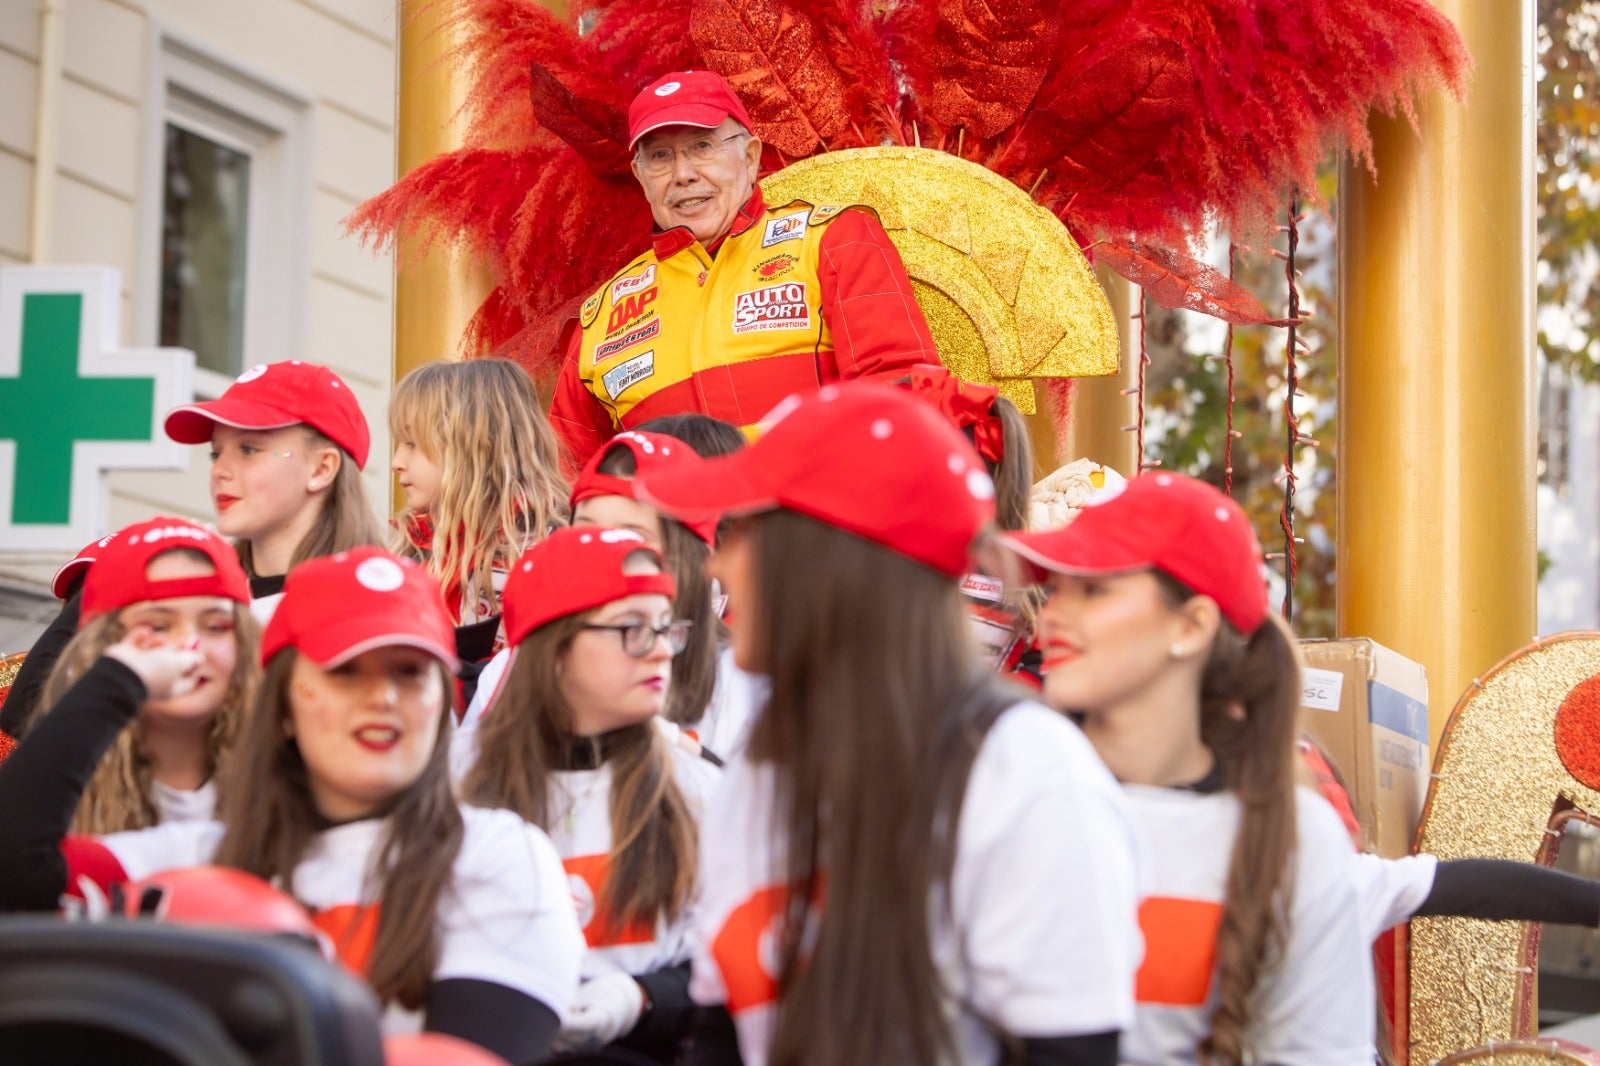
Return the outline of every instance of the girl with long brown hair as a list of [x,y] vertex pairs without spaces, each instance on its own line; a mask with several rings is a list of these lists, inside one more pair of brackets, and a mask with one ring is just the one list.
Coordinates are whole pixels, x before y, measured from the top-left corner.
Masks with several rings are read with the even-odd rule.
[[[282,600],[262,636],[265,680],[244,728],[217,822],[185,822],[92,838],[64,836],[87,777],[133,712],[133,701],[105,701],[67,719],[66,706],[48,716],[0,769],[0,907],[50,911],[65,888],[88,878],[102,890],[161,870],[216,862],[275,882],[304,905],[343,963],[364,976],[390,1011],[385,1024],[392,1032],[422,1026],[477,1043],[516,1063],[546,1055],[576,985],[583,942],[559,862],[545,834],[509,812],[459,808],[451,795],[447,756],[455,641],[436,581],[424,571],[375,547],[303,562],[289,574]],[[114,654],[131,674],[128,687],[168,699],[199,669],[195,652],[124,640]],[[48,754],[55,763],[42,775],[37,764]]]
[[[299,360],[252,366],[217,399],[180,406],[166,414],[166,435],[182,444],[210,444],[210,489],[219,533],[230,538],[249,579],[252,611],[263,623],[280,596],[287,570],[302,560],[383,541],[360,476],[371,443],[367,423],[349,386],[328,368]],[[71,583],[75,565],[66,566],[52,587],[65,602],[59,615],[30,650],[0,713],[0,737],[22,738],[45,680],[77,627],[79,602]],[[97,547],[91,544],[74,563],[91,559]]]
[[999,683],[976,655],[958,589],[975,541],[994,519],[993,484],[969,442],[935,411],[893,386],[851,382],[785,401],[765,419],[766,434],[738,454],[641,479],[640,497],[688,521],[726,514],[734,519],[711,566],[730,598],[732,646],[739,666],[769,676],[772,686],[742,757],[731,764],[704,828],[692,993],[713,1010],[697,1032],[693,1062],[714,1062],[730,1038],[746,1064],[1115,1062],[1118,1032],[1132,1020],[1132,977],[1139,953],[1130,833],[1119,788],[1070,722]]
[[467,661],[482,661],[503,647],[500,596],[510,564],[526,547],[566,521],[567,487],[559,471],[558,445],[544,415],[533,382],[522,368],[505,358],[427,363],[406,375],[396,387],[388,412],[394,449],[391,465],[405,495],[405,508],[395,517],[394,551],[421,562],[439,580],[458,629],[458,650]]
[[1080,718],[1084,733],[1124,787],[1145,839],[1145,897],[1139,910],[1146,951],[1138,974],[1136,1023],[1124,1037],[1123,1060],[1129,1063],[1371,1063],[1374,1016],[1370,952],[1349,840],[1335,813],[1319,795],[1296,785],[1299,672],[1292,636],[1268,611],[1259,544],[1244,512],[1222,492],[1193,479],[1166,473],[1143,476],[1093,502],[1063,529],[1003,538],[1050,589],[1039,619],[1047,702]]
[[467,803],[509,809],[548,832],[567,869],[590,951],[585,956],[584,980],[562,1034],[563,1048],[590,1050],[614,1043],[657,1060],[672,1061],[692,1011],[687,994],[688,920],[694,895],[699,820],[716,771],[706,759],[676,741],[659,720],[673,677],[674,655],[683,649],[690,623],[675,620],[671,603],[676,584],[657,553],[633,530],[577,526],[558,531],[526,552],[513,568],[504,594],[507,634],[514,651],[498,694],[481,719],[457,733],[458,765],[468,767],[460,792]]
[[[219,775],[230,756],[258,680],[259,631],[248,610],[249,594],[246,578],[230,545],[209,531],[182,518],[162,517],[127,527],[104,539],[97,550],[98,560],[83,576],[79,628],[44,685],[40,714],[63,714],[69,722],[84,714],[84,705],[133,701],[137,709],[94,772],[72,818],[73,832],[93,835],[144,828],[171,821],[204,821],[213,817]],[[120,655],[129,646],[180,649],[199,658],[180,692],[160,699],[141,692]]]

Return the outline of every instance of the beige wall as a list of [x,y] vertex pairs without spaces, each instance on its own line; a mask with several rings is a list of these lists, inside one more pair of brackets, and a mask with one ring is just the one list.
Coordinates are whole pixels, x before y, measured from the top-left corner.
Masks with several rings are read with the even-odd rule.
[[[390,380],[392,264],[341,236],[338,221],[362,199],[388,185],[394,170],[395,0],[61,0],[64,68],[58,90],[57,151],[47,262],[115,265],[124,277],[122,332],[125,344],[155,343],[139,334],[139,303],[150,299],[145,239],[149,213],[160,214],[159,190],[149,191],[152,93],[153,42],[166,30],[211,59],[302,99],[308,119],[303,174],[284,195],[306,236],[295,270],[301,351],[246,352],[247,363],[299,356],[327,363],[348,380],[359,396],[374,431],[368,474],[374,500],[388,501],[386,403]],[[0,195],[0,264],[28,263],[38,111],[41,0],[0,0]],[[110,517],[113,527],[165,510],[209,520],[204,455],[196,447],[187,472],[133,472],[114,475]],[[61,558],[0,553],[0,615],[20,612],[25,588],[42,586]],[[0,652],[15,646],[16,634],[0,622]]]

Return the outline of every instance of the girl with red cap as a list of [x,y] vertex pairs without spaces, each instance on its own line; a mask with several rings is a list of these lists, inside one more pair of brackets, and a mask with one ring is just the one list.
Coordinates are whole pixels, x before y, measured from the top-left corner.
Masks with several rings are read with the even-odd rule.
[[[394,1032],[422,1026],[477,1043],[514,1062],[535,1060],[547,1053],[576,985],[583,944],[558,858],[545,835],[510,812],[458,807],[451,794],[447,757],[455,641],[437,584],[424,570],[375,548],[361,548],[301,563],[287,577],[284,596],[262,636],[263,682],[243,729],[216,822],[186,822],[93,838],[64,837],[89,772],[135,711],[128,701],[98,709],[76,751],[32,785],[16,773],[33,745],[31,737],[0,770],[0,856],[0,907],[53,910],[62,891],[86,877],[102,890],[164,869],[213,863],[240,869],[280,885],[304,905],[342,962],[363,975],[390,1010],[385,1027]],[[153,698],[170,698],[193,661],[147,655],[135,670]]]
[[787,400],[768,416],[765,435],[735,455],[641,478],[640,497],[685,520],[733,516],[711,568],[729,595],[734,659],[772,681],[743,756],[731,764],[704,827],[692,994],[710,1007],[691,1061],[712,1062],[729,1039],[750,1066],[874,1062],[1115,1062],[1119,1030],[1132,1021],[1132,979],[1139,953],[1131,840],[1120,789],[1070,722],[999,684],[977,656],[958,591],[974,542],[994,519],[994,485],[968,440],[935,411],[892,386],[851,382]]
[[77,630],[44,685],[39,712],[50,725],[23,746],[18,773],[48,772],[56,763],[55,749],[79,749],[87,721],[109,714],[131,714],[93,773],[70,821],[74,833],[97,834],[144,828],[164,822],[210,820],[216,800],[216,780],[231,752],[258,679],[259,631],[248,609],[249,593],[245,576],[230,545],[208,530],[178,517],[160,517],[119,530],[96,545],[98,563],[83,575]]
[[397,386],[388,411],[395,452],[391,464],[405,495],[405,507],[396,518],[395,551],[421,562],[439,580],[457,628],[458,652],[467,663],[486,660],[504,645],[500,596],[510,564],[529,544],[565,522],[567,487],[559,472],[558,447],[528,373],[504,358],[429,363],[407,374]]
[[699,820],[716,771],[708,760],[673,740],[659,722],[673,679],[674,656],[685,648],[690,623],[675,620],[672,604],[675,583],[656,551],[632,530],[582,526],[557,531],[525,553],[513,568],[505,590],[505,621],[513,652],[504,684],[481,720],[456,734],[461,765],[469,765],[461,789],[465,802],[508,809],[546,830],[563,859],[588,945],[581,985],[560,1042],[568,1050],[593,1050],[613,1043],[655,1061],[672,1062],[693,1012],[688,996],[689,917],[694,896]]
[[[301,560],[383,540],[359,475],[369,448],[368,426],[354,396],[342,380],[326,367],[297,360],[256,366],[246,371],[217,399],[174,408],[164,419],[167,435],[181,444],[211,444],[210,488],[220,533],[231,538],[249,580],[252,608],[263,621],[277,601],[288,568]],[[68,593],[61,614],[30,651],[0,714],[0,736],[21,738],[44,678],[77,624],[78,600],[71,592],[71,575],[83,571],[69,562],[54,589]]]
[[1257,1061],[1286,1065],[1372,1062],[1374,1008],[1369,932],[1363,926],[1350,843],[1340,820],[1320,795],[1296,786],[1299,674],[1293,637],[1268,611],[1259,544],[1244,511],[1222,492],[1190,478],[1165,473],[1141,477],[1095,500],[1064,528],[1003,538],[1050,589],[1039,615],[1045,696],[1053,706],[1080,716],[1084,733],[1123,785],[1147,844],[1146,894],[1138,913],[1146,947],[1137,980],[1137,1020],[1124,1039],[1123,1062],[1142,1064]]

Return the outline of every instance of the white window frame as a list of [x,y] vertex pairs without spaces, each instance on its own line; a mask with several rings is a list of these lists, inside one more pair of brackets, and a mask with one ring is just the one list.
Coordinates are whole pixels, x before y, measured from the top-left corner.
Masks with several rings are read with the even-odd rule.
[[[147,74],[139,244],[139,281],[135,299],[135,329],[139,345],[156,346],[159,335],[166,128],[169,122],[250,156],[243,347],[243,367],[301,356],[306,340],[311,249],[313,101],[310,95],[220,56],[204,46],[155,22],[147,32]],[[215,398],[232,382],[229,376],[196,367],[194,388],[199,399]]]

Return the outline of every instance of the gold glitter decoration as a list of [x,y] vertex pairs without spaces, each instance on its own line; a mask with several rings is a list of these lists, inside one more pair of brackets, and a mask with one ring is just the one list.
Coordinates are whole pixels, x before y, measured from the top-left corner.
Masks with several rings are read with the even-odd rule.
[[1600,1057],[1569,1042],[1550,1039],[1529,1039],[1495,1043],[1452,1054],[1439,1061],[1438,1066],[1463,1066],[1474,1063],[1498,1066],[1593,1066],[1600,1061]]
[[0,659],[0,703],[3,703],[3,696],[14,682],[26,656],[26,652],[7,655]]
[[[1568,807],[1600,813],[1600,794],[1579,783],[1564,766],[1555,748],[1554,719],[1565,696],[1579,683],[1600,674],[1600,632],[1578,632],[1548,638],[1519,651],[1476,680],[1457,705],[1443,735],[1417,837],[1419,850],[1447,859],[1486,857],[1530,861],[1553,858],[1547,831],[1557,813]],[[1459,919],[1419,919],[1411,922],[1410,1062],[1424,1065],[1465,1048],[1531,1037],[1536,956],[1531,925]]]
[[1106,375],[1117,372],[1120,346],[1112,310],[1084,255],[1064,225],[1014,185],[980,165],[929,148],[879,147],[829,152],[797,162],[761,182],[767,203],[779,205],[798,199],[813,203],[863,204],[874,208],[902,257],[945,365],[966,381],[995,386],[1027,415],[1035,412],[1033,378]]

